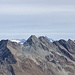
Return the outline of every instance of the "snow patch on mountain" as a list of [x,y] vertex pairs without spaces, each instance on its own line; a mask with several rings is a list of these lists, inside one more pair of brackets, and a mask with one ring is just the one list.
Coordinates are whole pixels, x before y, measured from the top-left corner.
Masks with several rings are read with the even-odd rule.
[[15,42],[22,44],[27,40],[24,39],[14,39],[10,41]]

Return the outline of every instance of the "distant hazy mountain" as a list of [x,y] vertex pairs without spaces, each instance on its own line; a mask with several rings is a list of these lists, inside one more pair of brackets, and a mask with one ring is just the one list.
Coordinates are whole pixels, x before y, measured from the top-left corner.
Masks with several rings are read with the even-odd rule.
[[3,75],[75,75],[75,42],[70,39],[67,41],[66,41],[62,39],[61,39],[57,41],[50,41],[47,37],[41,36],[38,38],[34,35],[31,35],[23,44],[17,43],[16,42],[18,41],[13,41],[13,42],[9,40],[1,40],[0,43],[0,74]]
[[14,39],[10,41],[15,42],[22,44],[27,40],[24,39]]

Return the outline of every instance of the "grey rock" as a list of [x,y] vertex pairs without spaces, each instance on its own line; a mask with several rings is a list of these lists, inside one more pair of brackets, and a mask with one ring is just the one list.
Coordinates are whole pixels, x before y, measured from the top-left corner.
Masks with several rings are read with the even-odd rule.
[[0,41],[0,74],[9,75],[75,75],[75,42],[69,39],[70,40],[66,41],[62,39],[61,39],[57,41],[49,42],[51,41],[44,36],[40,36],[38,39],[35,35],[31,35],[24,43],[25,44],[21,44],[14,42],[12,42],[8,40],[4,40]]

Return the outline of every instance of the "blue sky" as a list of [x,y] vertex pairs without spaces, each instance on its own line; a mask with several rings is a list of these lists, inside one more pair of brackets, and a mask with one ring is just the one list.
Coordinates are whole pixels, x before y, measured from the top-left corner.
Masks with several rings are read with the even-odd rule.
[[23,38],[27,39],[30,35],[43,36],[41,35],[46,36],[47,36],[55,40],[60,39],[73,39],[74,41],[75,37],[75,0],[0,0],[0,39],[19,39]]

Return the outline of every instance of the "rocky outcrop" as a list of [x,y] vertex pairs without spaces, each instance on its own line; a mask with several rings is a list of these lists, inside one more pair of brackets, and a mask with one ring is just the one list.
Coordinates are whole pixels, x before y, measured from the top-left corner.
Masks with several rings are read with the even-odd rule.
[[11,64],[15,64],[17,62],[14,56],[11,52],[7,47],[7,43],[11,41],[7,40],[3,40],[1,41],[0,42],[0,72],[1,70],[0,74],[5,75],[6,75],[10,74],[15,75],[14,71]]

